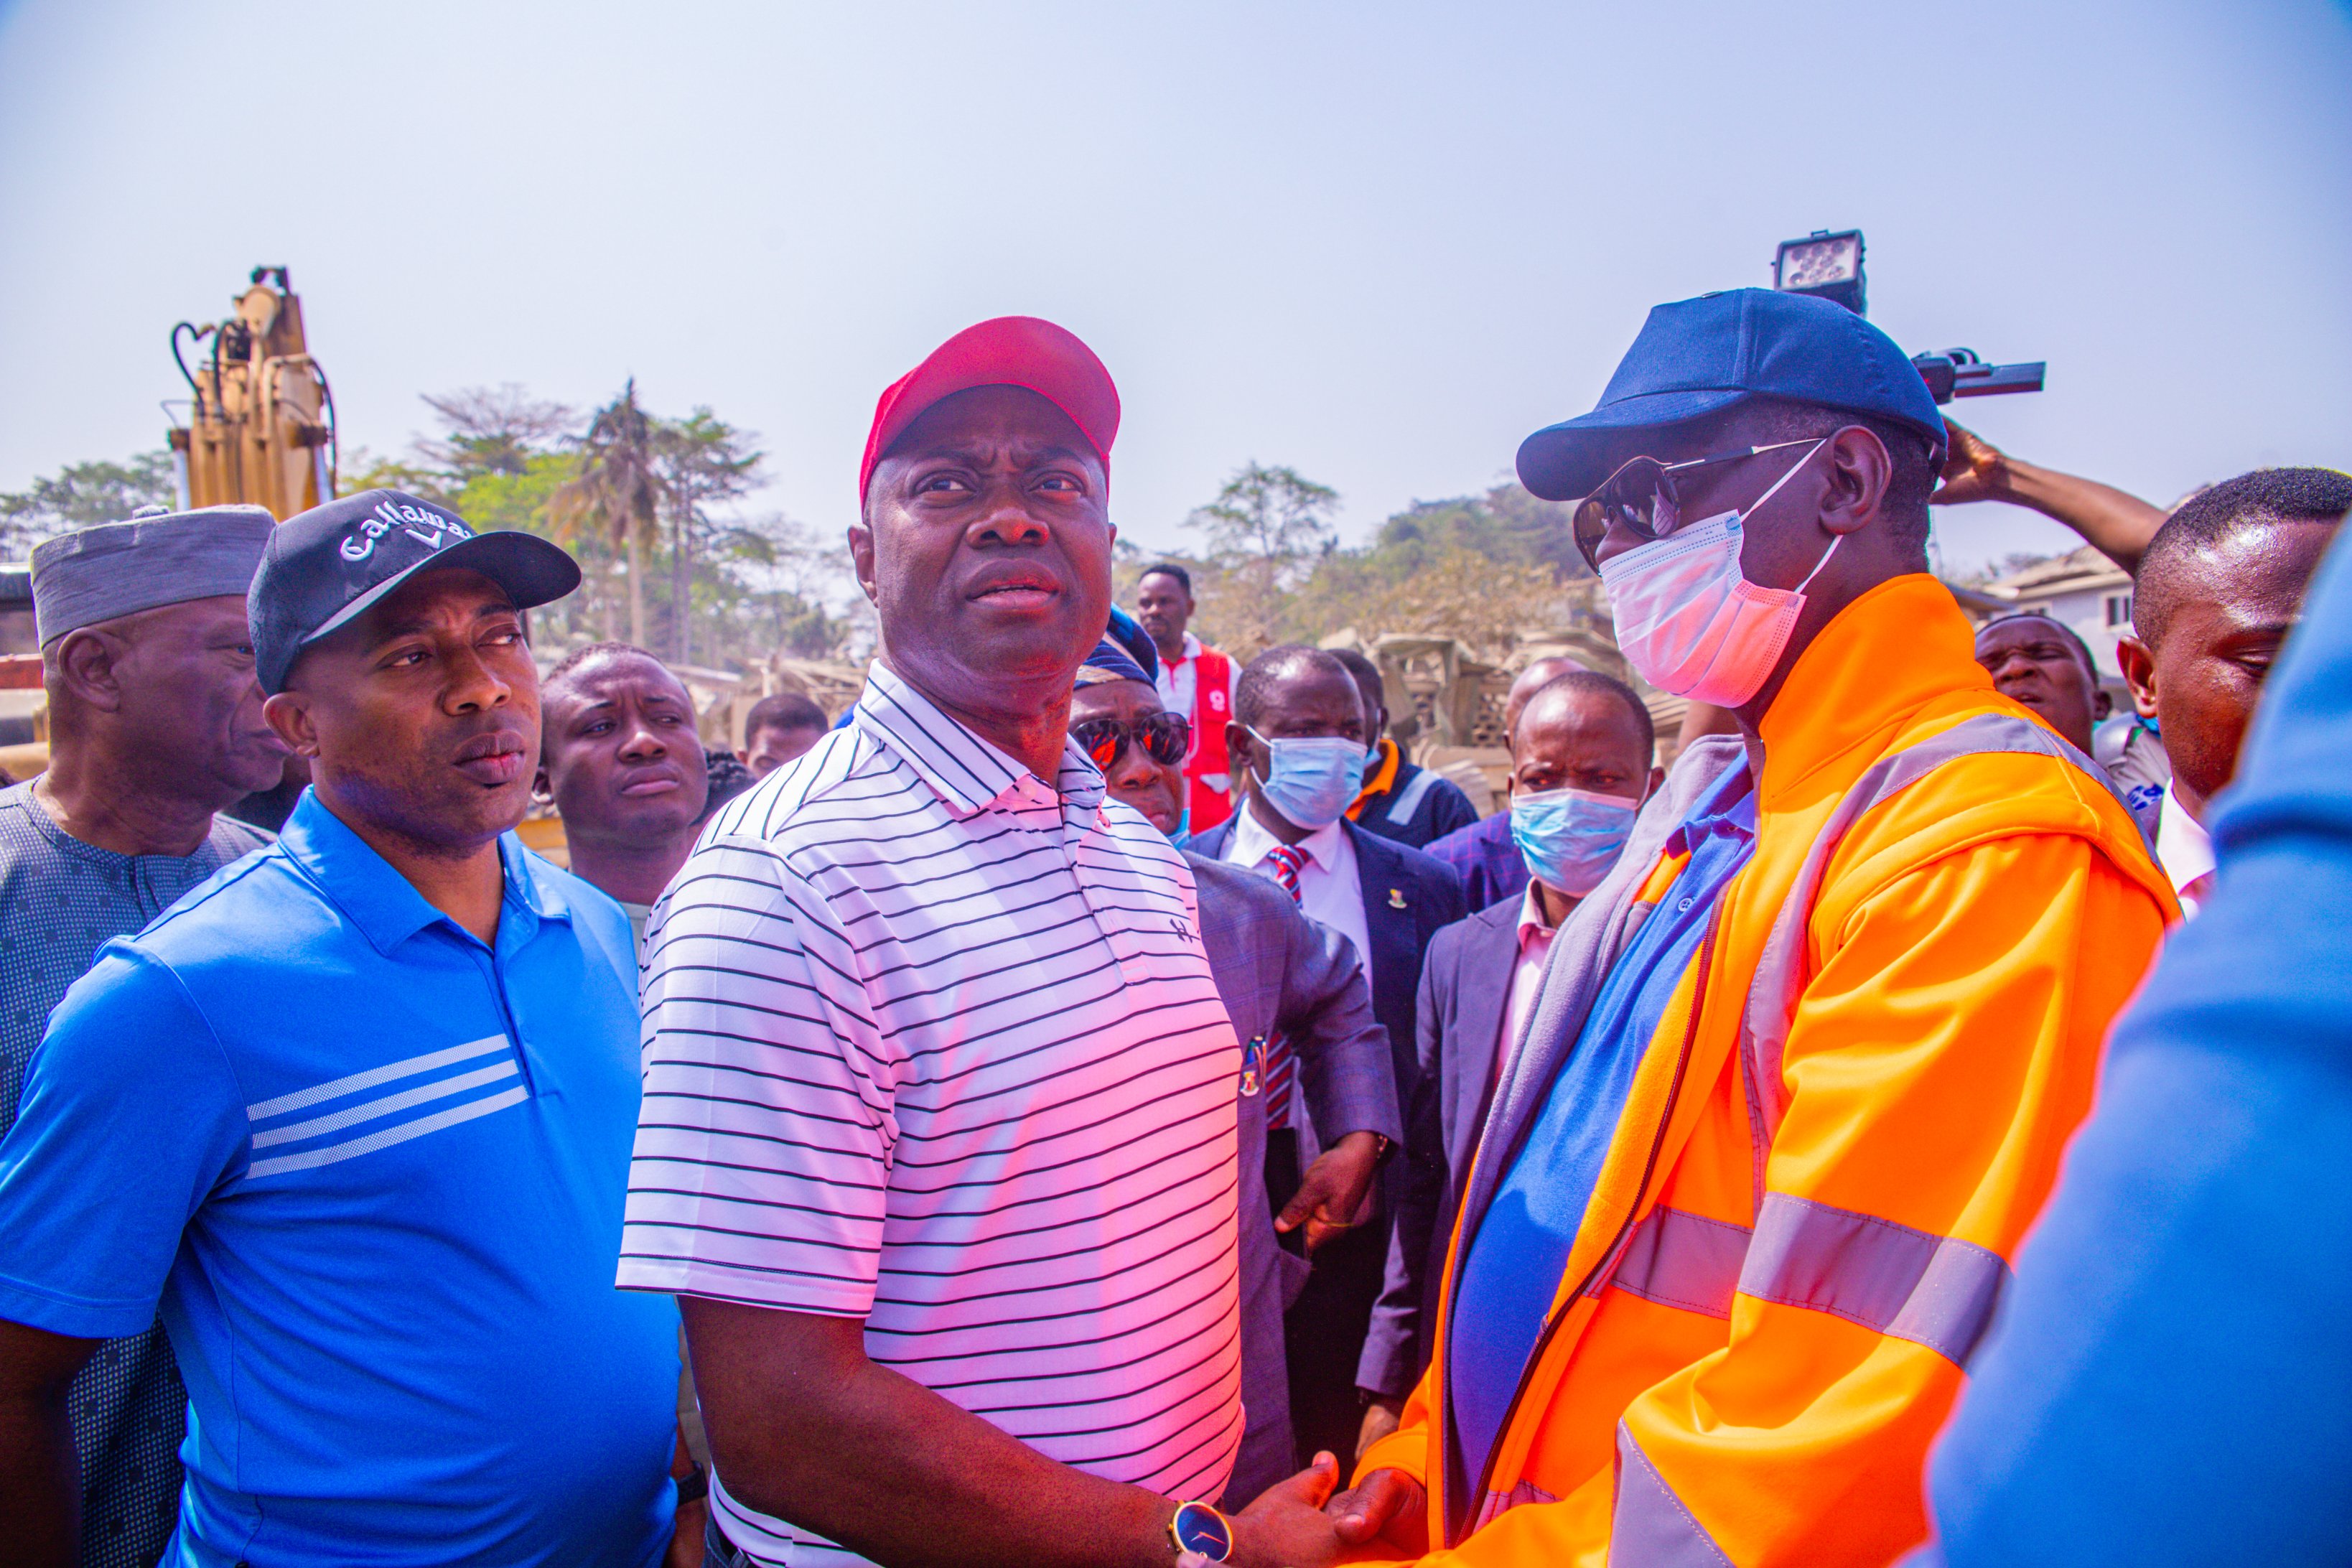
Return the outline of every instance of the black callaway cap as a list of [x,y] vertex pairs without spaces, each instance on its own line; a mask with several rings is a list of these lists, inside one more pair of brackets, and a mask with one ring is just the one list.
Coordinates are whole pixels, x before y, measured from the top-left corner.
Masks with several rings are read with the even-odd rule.
[[506,530],[478,533],[448,510],[406,493],[377,489],[339,499],[290,518],[272,532],[248,594],[248,616],[259,684],[266,694],[278,693],[301,648],[347,625],[418,571],[431,567],[465,567],[497,582],[521,609],[550,603],[570,594],[582,581],[579,567],[562,548],[530,534]]

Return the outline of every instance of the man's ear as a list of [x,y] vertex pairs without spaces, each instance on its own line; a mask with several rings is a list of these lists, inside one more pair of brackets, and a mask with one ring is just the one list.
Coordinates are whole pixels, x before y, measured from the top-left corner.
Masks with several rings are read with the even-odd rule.
[[2142,718],[2158,717],[2157,676],[2153,653],[2137,637],[2118,637],[2116,649],[2118,665],[2131,690],[2136,710]]
[[320,755],[316,726],[305,702],[298,692],[285,691],[266,698],[262,715],[281,742],[296,754],[315,759]]
[[2112,695],[2103,687],[2095,689],[2092,710],[2092,716],[2095,723],[2103,722],[2112,715],[2113,704]]
[[1254,772],[1253,739],[1247,728],[1235,720],[1225,724],[1224,734],[1228,759],[1238,765],[1234,772],[1245,778]]
[[1649,773],[1646,784],[1641,798],[1645,802],[1661,787],[1664,780],[1666,769],[1654,765]]
[[873,531],[862,518],[847,529],[847,542],[853,563],[854,574],[862,591],[870,602],[878,605],[878,589],[876,570],[876,554]]
[[1816,460],[1827,465],[1827,477],[1821,505],[1821,525],[1834,535],[1853,532],[1882,513],[1883,502],[1892,478],[1893,460],[1878,437],[1864,426],[1849,426],[1837,432]]
[[123,703],[120,667],[129,652],[128,639],[96,626],[78,628],[61,638],[51,659],[60,682],[80,705],[106,712],[118,712]]
[[532,787],[532,794],[535,799],[544,802],[552,800],[551,783],[548,768],[542,763],[535,771]]

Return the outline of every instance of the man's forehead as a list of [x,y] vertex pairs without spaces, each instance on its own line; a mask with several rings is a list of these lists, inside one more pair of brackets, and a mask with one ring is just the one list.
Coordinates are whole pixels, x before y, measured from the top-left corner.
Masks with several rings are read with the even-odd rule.
[[923,412],[891,445],[883,460],[914,460],[935,456],[991,456],[1008,451],[1016,460],[1032,461],[1055,456],[1074,457],[1098,463],[1099,459],[1077,425],[1052,401],[1025,387],[993,385],[967,389],[946,397]]
[[1139,682],[1122,679],[1103,681],[1076,688],[1074,696],[1073,712],[1084,715],[1123,715],[1162,711],[1164,708],[1155,689]]
[[1639,730],[1624,701],[1609,692],[1569,686],[1541,688],[1521,711],[1517,732],[1525,745],[1544,745],[1546,737],[1568,741],[1588,738],[1613,741],[1621,736],[1638,746]]
[[584,710],[614,706],[625,697],[633,696],[641,702],[664,702],[690,707],[692,700],[682,681],[651,654],[633,651],[595,655],[572,668],[552,683],[551,700],[558,697]]
[[1362,691],[1354,674],[1343,666],[1335,668],[1304,662],[1278,673],[1268,686],[1269,705],[1284,710],[1324,704],[1352,707],[1361,704]]
[[1979,629],[1976,635],[1976,645],[1980,652],[1990,647],[2011,647],[2043,641],[2063,647],[2066,647],[2064,635],[2055,623],[2037,617],[2018,617],[1990,624]]
[[397,634],[446,619],[478,619],[489,615],[518,613],[507,590],[488,576],[467,568],[448,567],[417,574],[368,610],[360,623],[371,636],[380,637]]
[[2189,552],[2187,563],[2200,585],[2219,595],[2235,598],[2292,602],[2300,598],[2339,526],[2321,521],[2255,517],[2243,519],[2211,544],[2200,544]]

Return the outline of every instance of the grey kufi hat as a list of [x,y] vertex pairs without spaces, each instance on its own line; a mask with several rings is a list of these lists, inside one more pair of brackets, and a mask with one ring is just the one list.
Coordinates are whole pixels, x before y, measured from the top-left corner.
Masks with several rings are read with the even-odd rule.
[[31,575],[37,638],[43,647],[67,633],[142,611],[202,598],[247,595],[276,522],[270,511],[256,506],[225,505],[179,512],[147,507],[126,521],[92,526],[42,543],[32,552]]

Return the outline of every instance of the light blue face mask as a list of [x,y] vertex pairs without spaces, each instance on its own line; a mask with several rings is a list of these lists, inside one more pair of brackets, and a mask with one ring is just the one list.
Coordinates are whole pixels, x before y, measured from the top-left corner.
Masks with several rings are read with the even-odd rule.
[[1311,832],[1339,821],[1359,796],[1370,756],[1360,741],[1339,736],[1270,740],[1251,728],[1246,731],[1267,747],[1270,756],[1268,776],[1253,779],[1253,786],[1263,794],[1270,805],[1285,820]]
[[1626,843],[1638,813],[1640,801],[1570,788],[1514,795],[1511,805],[1511,835],[1535,879],[1562,894],[1580,898],[1597,888],[1614,866]]
[[1180,850],[1186,847],[1192,837],[1189,802],[1182,809],[1178,821],[1169,835],[1172,846]]

